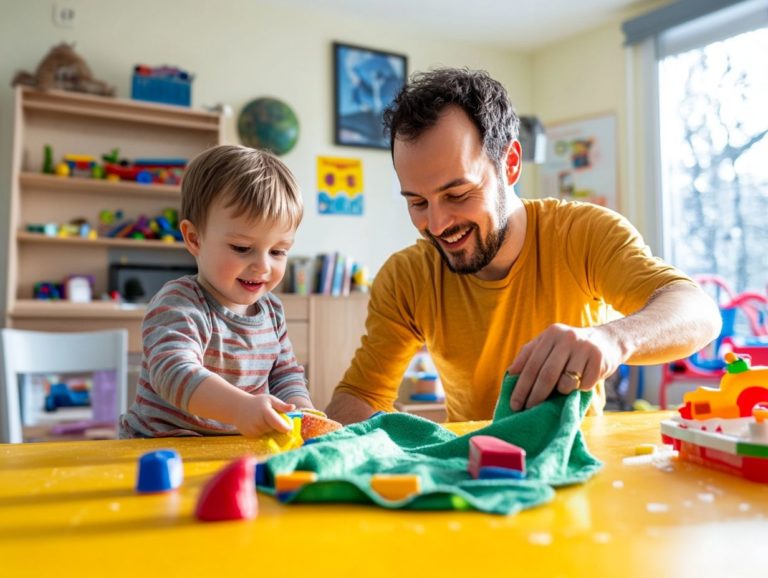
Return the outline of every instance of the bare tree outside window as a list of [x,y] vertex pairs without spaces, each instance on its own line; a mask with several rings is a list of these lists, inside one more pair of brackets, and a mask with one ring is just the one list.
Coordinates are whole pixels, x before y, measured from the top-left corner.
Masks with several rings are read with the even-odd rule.
[[768,285],[768,27],[662,59],[659,65],[660,121],[665,256],[688,274],[717,274],[727,279],[735,291],[754,290],[765,292]]

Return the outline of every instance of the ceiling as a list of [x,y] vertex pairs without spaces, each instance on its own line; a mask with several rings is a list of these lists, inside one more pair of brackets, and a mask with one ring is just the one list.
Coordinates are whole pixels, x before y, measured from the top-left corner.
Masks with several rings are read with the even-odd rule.
[[404,32],[464,42],[495,46],[513,50],[531,51],[610,21],[623,13],[626,8],[646,2],[634,0],[277,0],[277,4],[317,9],[375,21],[382,27],[392,27]]

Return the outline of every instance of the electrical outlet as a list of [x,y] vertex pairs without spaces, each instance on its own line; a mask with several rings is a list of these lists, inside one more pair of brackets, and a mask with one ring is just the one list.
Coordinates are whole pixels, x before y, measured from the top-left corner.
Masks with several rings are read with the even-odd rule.
[[58,2],[53,4],[53,20],[54,24],[60,27],[70,28],[74,27],[76,21],[77,13],[74,6],[70,3],[64,2]]

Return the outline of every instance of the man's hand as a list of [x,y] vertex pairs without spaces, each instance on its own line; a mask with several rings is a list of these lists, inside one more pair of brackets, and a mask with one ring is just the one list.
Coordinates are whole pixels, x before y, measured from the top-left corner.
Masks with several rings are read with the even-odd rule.
[[555,388],[564,395],[578,389],[585,391],[592,389],[600,381],[613,374],[626,359],[626,354],[608,326],[580,328],[555,323],[524,346],[507,371],[511,375],[520,374],[509,405],[513,411],[530,408],[546,400]]
[[260,395],[251,395],[239,405],[238,410],[234,424],[243,436],[250,437],[256,437],[274,431],[285,433],[291,431],[293,425],[288,423],[278,412],[284,413],[295,410],[295,405],[287,403],[271,395],[262,394]]

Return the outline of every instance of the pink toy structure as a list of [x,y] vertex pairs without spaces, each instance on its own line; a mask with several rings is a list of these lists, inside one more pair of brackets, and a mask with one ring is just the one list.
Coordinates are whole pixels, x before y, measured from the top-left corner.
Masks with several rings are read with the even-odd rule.
[[524,449],[492,436],[478,435],[470,438],[468,472],[476,479],[480,478],[480,469],[488,467],[504,468],[525,473],[525,459],[526,453]]
[[681,459],[760,483],[768,483],[768,404],[768,367],[750,367],[749,361],[730,352],[726,356],[726,372],[718,389],[701,387],[684,395],[684,406],[679,409],[680,415],[661,422],[661,433],[664,443],[673,445]]
[[250,457],[244,457],[232,462],[221,470],[203,487],[196,506],[195,515],[200,521],[219,521],[245,519],[252,519],[257,515],[258,505],[254,484],[255,468],[255,460]]

